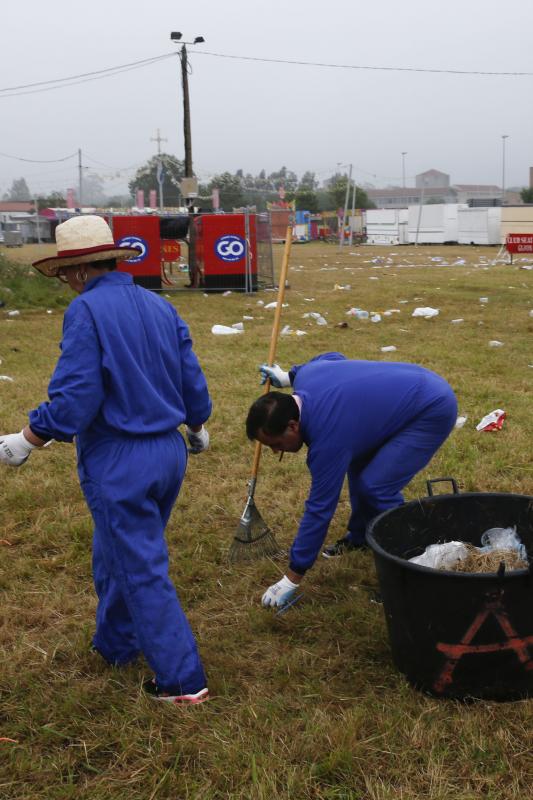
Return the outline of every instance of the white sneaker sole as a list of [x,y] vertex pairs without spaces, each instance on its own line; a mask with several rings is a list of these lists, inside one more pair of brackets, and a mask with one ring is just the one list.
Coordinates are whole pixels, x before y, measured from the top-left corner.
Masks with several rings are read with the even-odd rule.
[[153,700],[167,702],[179,705],[193,705],[202,703],[209,699],[209,692],[207,687],[194,694],[188,694],[177,696],[172,695],[162,696],[149,695]]

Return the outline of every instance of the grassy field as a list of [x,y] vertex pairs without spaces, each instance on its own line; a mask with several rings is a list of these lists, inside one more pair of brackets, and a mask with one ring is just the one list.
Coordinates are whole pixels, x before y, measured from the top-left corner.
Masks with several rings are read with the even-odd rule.
[[[74,447],[58,443],[36,454],[20,469],[3,469],[0,476],[0,652],[1,658],[0,797],[10,800],[160,800],[245,798],[300,800],[528,800],[533,782],[533,700],[511,703],[478,702],[469,705],[429,697],[411,688],[392,663],[382,608],[375,600],[377,581],[371,552],[349,554],[340,563],[318,562],[305,579],[303,602],[281,618],[260,607],[261,593],[284,572],[285,562],[265,560],[245,567],[228,565],[227,555],[244,503],[253,450],[243,430],[248,406],[260,393],[256,368],[268,353],[273,312],[257,304],[275,299],[270,291],[251,296],[180,292],[169,297],[189,324],[214,399],[210,451],[189,461],[187,479],[167,530],[173,578],[196,635],[209,678],[211,701],[194,709],[165,708],[144,698],[139,687],[148,670],[142,662],[122,670],[110,669],[89,651],[95,606],[91,577],[91,520],[77,483]],[[277,359],[285,368],[326,350],[338,350],[353,358],[417,362],[446,376],[458,395],[460,412],[469,418],[405,492],[408,499],[425,495],[425,479],[452,474],[465,491],[497,491],[533,494],[533,468],[531,456],[533,355],[533,271],[522,269],[530,262],[495,263],[497,249],[442,247],[338,247],[319,243],[293,246],[283,323],[307,334],[281,336]],[[8,268],[0,251],[0,372],[14,381],[0,381],[1,433],[21,430],[29,410],[44,398],[61,336],[62,310],[70,295],[57,283],[28,275],[28,262],[37,255],[26,248],[14,254],[18,264]],[[279,460],[264,451],[256,496],[257,506],[284,548],[290,546],[309,486],[304,452]],[[506,409],[507,420],[499,433],[477,433],[474,427],[483,415],[496,408]],[[239,322],[245,314],[252,317],[241,336],[212,336],[211,325]],[[327,540],[343,535],[350,508],[344,492]],[[376,324],[345,315],[352,306],[380,312],[399,308]],[[415,306],[437,307],[441,314],[430,320],[410,317]],[[322,312],[329,325],[317,326],[304,312]],[[396,345],[396,352],[381,353],[381,346]]]

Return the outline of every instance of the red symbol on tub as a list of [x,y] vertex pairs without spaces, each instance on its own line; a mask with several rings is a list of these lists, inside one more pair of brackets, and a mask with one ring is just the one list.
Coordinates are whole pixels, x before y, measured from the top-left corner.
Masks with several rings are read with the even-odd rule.
[[[459,643],[455,644],[437,643],[436,648],[447,656],[447,660],[440,674],[434,684],[434,691],[442,693],[453,680],[453,674],[456,667],[462,657],[467,654],[482,654],[513,650],[525,670],[533,670],[533,661],[529,653],[529,647],[533,645],[533,635],[525,637],[519,637],[512,625],[500,601],[496,600],[488,603],[483,611],[478,614]],[[490,615],[494,616],[506,638],[501,642],[473,645],[472,641]]]

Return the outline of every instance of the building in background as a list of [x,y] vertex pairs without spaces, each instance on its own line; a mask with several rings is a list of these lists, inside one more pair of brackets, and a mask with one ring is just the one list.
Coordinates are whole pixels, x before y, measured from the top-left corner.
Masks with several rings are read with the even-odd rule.
[[[415,187],[391,187],[384,189],[367,189],[367,194],[377,208],[387,209],[402,208],[418,204],[442,204],[457,203],[475,206],[494,206],[501,205],[501,187],[494,185],[483,185],[451,184],[449,175],[433,168],[415,176]],[[520,196],[515,192],[506,192],[505,203],[520,203]]]

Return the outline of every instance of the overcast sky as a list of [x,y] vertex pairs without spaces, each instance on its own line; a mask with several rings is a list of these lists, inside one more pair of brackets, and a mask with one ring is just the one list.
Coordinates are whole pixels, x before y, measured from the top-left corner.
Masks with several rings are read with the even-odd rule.
[[[506,134],[506,187],[529,184],[529,166],[533,164],[533,4],[528,0],[339,0],[335,1],[243,0],[96,0],[58,4],[27,0],[23,4],[5,3],[0,24],[0,90],[97,71],[180,51],[170,40],[170,31],[182,31],[187,42],[202,34],[206,43],[189,47],[193,166],[202,181],[221,171],[271,172],[284,165],[300,174],[312,169],[320,180],[336,171],[338,163],[353,163],[355,180],[381,186],[402,183],[402,150],[408,186],[416,173],[433,168],[449,173],[452,183],[502,183],[502,136]],[[33,193],[77,187],[77,157],[60,163],[28,163],[11,157],[41,161],[65,158],[82,148],[83,164],[106,179],[106,192],[122,192],[137,168],[157,152],[156,131],[160,128],[164,150],[184,159],[182,97],[177,56],[120,74],[48,91],[18,88],[0,92],[0,197],[17,177],[25,177]],[[397,68],[393,70],[348,69],[223,58],[208,54],[356,66]],[[530,72],[525,76],[464,75],[402,71],[398,68],[493,72]]]

